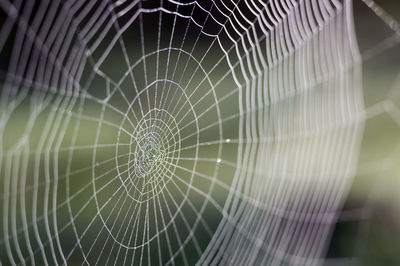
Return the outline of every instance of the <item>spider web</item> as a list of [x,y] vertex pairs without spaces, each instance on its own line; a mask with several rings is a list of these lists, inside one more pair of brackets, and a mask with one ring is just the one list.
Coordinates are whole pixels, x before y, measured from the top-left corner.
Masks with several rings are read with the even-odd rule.
[[362,87],[362,61],[398,43],[399,24],[373,1],[363,1],[395,34],[360,55],[354,27],[352,1],[266,1],[78,1],[1,1],[0,51],[2,58],[2,85],[0,109],[1,183],[0,264],[178,264],[204,264],[323,265],[333,229],[339,218],[355,174],[365,120],[381,112],[399,112],[388,98],[370,109],[365,109]]

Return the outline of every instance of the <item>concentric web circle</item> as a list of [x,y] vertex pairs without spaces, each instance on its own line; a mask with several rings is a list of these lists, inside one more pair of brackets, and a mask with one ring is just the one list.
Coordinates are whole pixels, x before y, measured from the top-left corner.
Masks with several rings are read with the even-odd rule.
[[360,58],[354,32],[351,1],[182,1],[1,1],[0,53],[4,60],[0,108],[1,184],[0,264],[97,264],[101,265],[154,264],[316,265],[321,263],[340,209],[350,186],[356,163],[365,113],[361,90]]
[[[127,120],[123,119],[118,135],[115,157],[118,175],[128,195],[139,202],[147,201],[157,195],[171,178],[174,174],[175,169],[179,159],[180,143],[179,129],[174,117],[173,117],[166,111],[158,109],[152,109],[145,114],[135,126],[130,135],[128,130],[133,128],[131,124],[127,125],[127,129],[123,130]],[[123,142],[124,136],[125,135],[127,141]]]

